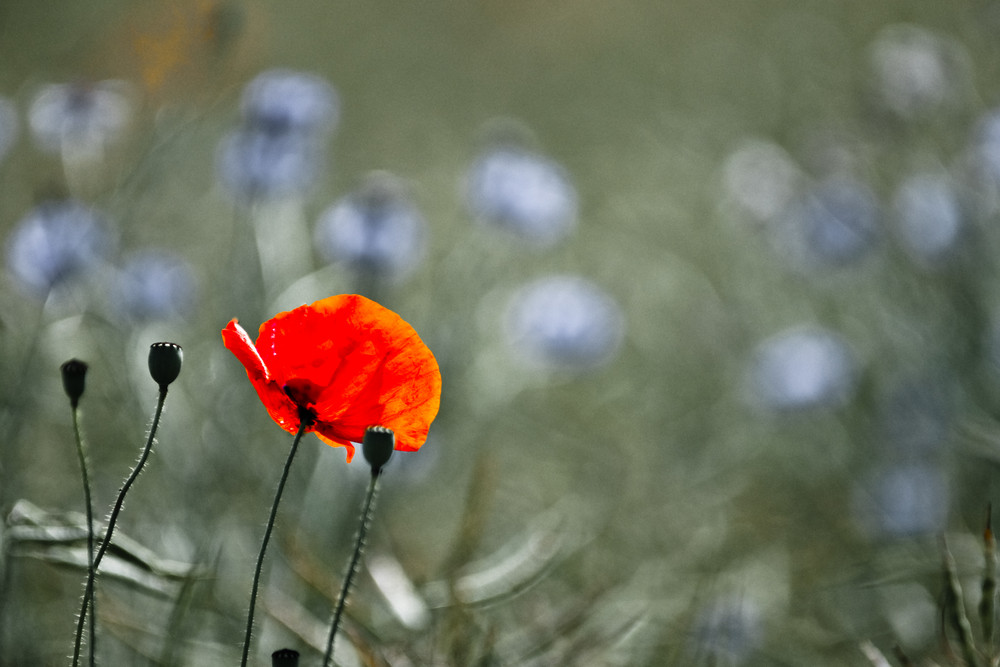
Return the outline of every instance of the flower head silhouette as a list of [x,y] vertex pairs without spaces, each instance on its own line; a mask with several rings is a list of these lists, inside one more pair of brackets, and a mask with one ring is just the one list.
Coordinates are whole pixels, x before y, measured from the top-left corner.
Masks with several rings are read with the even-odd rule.
[[397,314],[360,295],[337,295],[279,314],[262,324],[255,344],[234,318],[222,331],[224,345],[243,363],[251,382],[271,417],[285,430],[295,434],[307,419],[306,431],[312,431],[327,444],[347,447],[347,461],[353,457],[355,443],[361,442],[368,426],[382,426],[395,432],[396,450],[413,451],[419,449],[439,408],[441,379],[437,361],[412,327]]

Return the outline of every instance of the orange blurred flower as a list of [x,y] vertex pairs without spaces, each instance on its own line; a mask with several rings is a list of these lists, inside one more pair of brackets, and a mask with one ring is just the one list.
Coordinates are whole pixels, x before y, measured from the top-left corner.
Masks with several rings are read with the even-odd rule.
[[256,345],[235,318],[222,330],[223,342],[245,367],[249,378],[269,414],[283,428],[292,433],[299,431],[301,414],[312,422],[306,427],[330,446],[346,446],[348,462],[353,456],[355,443],[361,442],[368,426],[381,426],[394,431],[397,451],[416,451],[425,442],[430,424],[438,412],[442,380],[435,358],[410,325],[392,311],[360,295],[337,295],[279,314],[261,325]]

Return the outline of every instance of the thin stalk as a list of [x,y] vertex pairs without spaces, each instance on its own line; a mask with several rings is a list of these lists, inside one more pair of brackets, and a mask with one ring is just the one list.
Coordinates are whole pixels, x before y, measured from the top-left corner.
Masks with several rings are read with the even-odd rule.
[[365,538],[374,513],[374,503],[377,493],[380,473],[373,471],[369,483],[361,515],[359,528],[353,551],[336,604],[323,663],[323,667],[329,667],[332,659],[335,639],[352,581],[365,546]]
[[976,649],[972,631],[965,609],[964,596],[958,576],[955,561],[946,543],[942,542],[943,551],[946,599],[945,613],[950,624],[958,635],[960,645],[965,662],[969,667],[980,667],[981,663]]
[[294,438],[278,485],[270,512],[260,550],[257,558],[255,572],[252,584],[250,601],[241,662],[241,667],[246,667],[248,659],[251,640],[255,605],[265,553],[273,527],[283,490],[288,477],[292,462],[302,437],[312,422],[305,418],[300,418],[300,427]]
[[[93,507],[86,452],[79,421],[79,409],[73,400],[72,411],[73,426],[77,452],[81,470],[85,500],[87,531],[88,581],[93,579],[95,570]],[[95,661],[96,647],[96,639],[95,622],[96,612],[94,600],[90,600],[89,646],[89,664],[93,665]],[[73,664],[76,667],[79,663],[84,621],[87,608],[87,598],[85,594],[83,612],[78,620],[74,647]]]
[[990,503],[987,508],[985,527],[983,535],[984,549],[984,570],[979,608],[980,619],[984,641],[991,658],[993,657],[995,645],[994,639],[997,586],[997,549],[996,540],[992,530],[992,508]]
[[82,628],[87,611],[89,601],[96,598],[94,591],[96,576],[102,560],[111,542],[117,519],[123,506],[126,494],[139,475],[150,454],[162,412],[167,392],[167,386],[161,386],[155,411],[147,440],[138,462],[121,488],[108,520],[107,528],[103,539],[93,560],[93,565],[90,569],[79,619],[79,627]]

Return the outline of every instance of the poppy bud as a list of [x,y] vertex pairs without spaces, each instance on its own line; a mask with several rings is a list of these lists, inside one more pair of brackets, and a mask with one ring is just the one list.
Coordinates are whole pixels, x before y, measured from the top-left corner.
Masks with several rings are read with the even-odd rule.
[[61,368],[62,378],[64,389],[70,400],[72,407],[77,407],[80,398],[83,394],[85,389],[85,377],[89,366],[84,362],[76,359],[72,359],[62,364]]
[[363,455],[371,466],[373,475],[379,474],[382,468],[389,460],[394,449],[395,441],[394,432],[390,429],[380,426],[372,426],[367,428],[363,439],[362,447]]
[[298,667],[300,653],[292,649],[284,648],[273,652],[272,655],[272,667]]
[[148,361],[149,370],[152,377],[160,386],[161,391],[165,390],[167,386],[175,380],[179,374],[181,367],[183,355],[181,346],[168,342],[159,342],[151,345]]

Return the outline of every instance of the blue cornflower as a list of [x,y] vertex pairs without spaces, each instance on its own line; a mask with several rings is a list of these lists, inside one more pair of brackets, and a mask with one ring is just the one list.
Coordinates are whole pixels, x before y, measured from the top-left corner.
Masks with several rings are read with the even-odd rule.
[[749,390],[753,401],[767,408],[784,411],[845,404],[853,391],[855,377],[855,361],[851,350],[839,335],[818,327],[803,327],[786,330],[766,340],[757,348],[750,367]]
[[93,83],[50,84],[41,88],[31,103],[28,116],[31,132],[37,143],[44,150],[57,153],[91,156],[100,156],[105,146],[117,140],[128,123],[131,108],[126,85],[122,82],[110,80]]
[[356,270],[369,272],[388,277],[402,277],[416,266],[423,255],[426,231],[426,222],[418,209],[408,196],[401,181],[393,175],[383,172],[376,172],[368,177],[360,190],[339,200],[321,214],[315,233],[317,248],[326,261],[342,261]]
[[57,286],[103,262],[112,245],[112,238],[101,216],[89,207],[75,200],[69,199],[44,202],[35,207],[17,225],[8,241],[7,255],[8,269],[17,280],[30,289],[44,295]]
[[466,201],[472,215],[479,220],[510,230],[523,237],[543,245],[549,245],[567,236],[575,226],[578,206],[576,191],[564,169],[557,163],[543,156],[522,148],[502,145],[488,150],[473,163],[468,172],[466,182]]
[[602,365],[611,359],[619,348],[624,332],[624,317],[616,301],[601,288],[585,278],[568,275],[556,275],[541,278],[522,287],[510,298],[505,317],[505,329],[508,341],[517,354],[531,364],[555,369],[582,370]]

